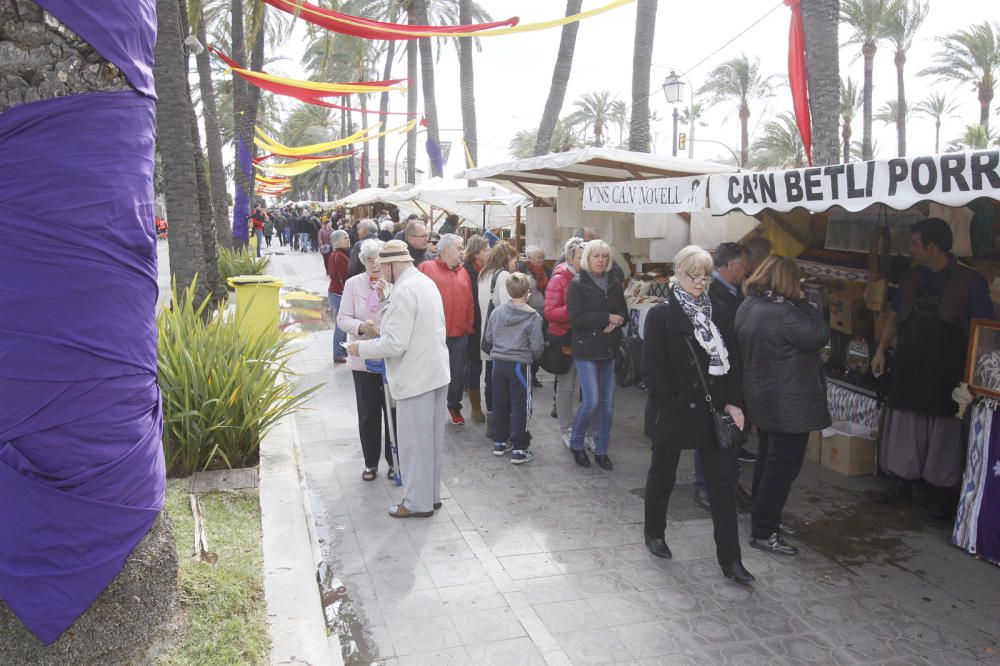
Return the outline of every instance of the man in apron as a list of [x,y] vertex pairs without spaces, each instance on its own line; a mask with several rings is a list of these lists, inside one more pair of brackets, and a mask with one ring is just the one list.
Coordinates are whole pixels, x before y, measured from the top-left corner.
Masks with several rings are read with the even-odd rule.
[[934,517],[946,519],[953,513],[964,466],[965,454],[961,420],[956,418],[957,406],[950,395],[963,378],[971,319],[993,319],[993,308],[987,283],[979,273],[958,263],[952,253],[952,232],[947,223],[938,218],[928,218],[911,225],[910,253],[914,263],[901,280],[891,305],[886,325],[872,360],[872,372],[877,378],[886,370],[886,347],[896,337],[895,351],[892,357],[892,377],[880,453],[881,468],[895,479],[890,488],[875,498],[882,503],[892,503],[910,499],[913,482],[922,479],[932,487],[935,496],[931,511]]

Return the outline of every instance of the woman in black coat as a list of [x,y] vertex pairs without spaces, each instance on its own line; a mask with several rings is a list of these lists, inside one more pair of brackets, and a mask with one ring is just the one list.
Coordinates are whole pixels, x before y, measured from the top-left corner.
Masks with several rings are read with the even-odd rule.
[[[737,521],[735,485],[737,447],[720,449],[707,400],[710,395],[712,407],[730,415],[741,429],[745,426],[742,410],[741,375],[733,330],[707,293],[714,266],[712,257],[699,246],[687,246],[674,259],[675,274],[668,301],[653,308],[645,320],[642,372],[648,395],[645,413],[645,433],[652,443],[652,456],[645,489],[645,543],[652,554],[665,558],[673,557],[664,537],[669,499],[676,480],[676,471],[682,449],[695,449],[699,451],[709,495],[718,562],[725,576],[745,585],[755,579],[742,565]],[[708,383],[707,396],[701,378],[702,374]]]
[[809,433],[829,426],[831,422],[826,396],[826,384],[819,353],[831,336],[828,323],[819,311],[805,300],[800,288],[798,267],[792,259],[774,256],[765,260],[744,285],[747,297],[737,311],[735,326],[743,364],[743,378],[749,417],[757,427],[759,436],[758,459],[754,471],[751,546],[775,554],[796,555],[799,549],[784,541],[780,535],[781,513],[803,462]]
[[570,446],[577,464],[586,467],[590,467],[590,461],[584,449],[585,438],[593,413],[597,413],[598,425],[595,439],[594,460],[603,469],[609,471],[613,468],[608,452],[613,414],[613,402],[616,383],[614,363],[614,349],[622,334],[620,329],[627,321],[628,314],[621,281],[609,272],[611,261],[610,247],[598,238],[587,243],[584,249],[579,276],[573,279],[567,288],[566,303],[572,329],[571,344],[574,363],[582,391],[582,399],[574,418]]

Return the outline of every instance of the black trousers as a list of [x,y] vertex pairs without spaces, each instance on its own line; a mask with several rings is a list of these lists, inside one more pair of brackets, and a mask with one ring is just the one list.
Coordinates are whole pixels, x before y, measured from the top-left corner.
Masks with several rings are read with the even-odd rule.
[[[737,519],[735,487],[736,449],[723,450],[713,444],[699,449],[710,501],[717,555],[720,566],[726,567],[741,557]],[[663,538],[666,526],[666,518],[670,497],[676,481],[676,472],[681,451],[654,444],[645,490],[645,534],[652,538]]]
[[[352,371],[355,388],[360,438],[366,467],[378,467],[381,455],[383,423],[385,423],[384,456],[388,466],[394,466],[387,417],[384,391],[381,376],[376,373],[360,371]],[[394,408],[393,411],[393,424],[396,423]]]
[[527,450],[531,437],[527,430],[527,423],[531,413],[531,393],[529,385],[529,365],[505,360],[492,361],[493,368],[492,377],[494,410],[491,415],[492,423],[492,434],[495,442],[509,442],[514,450]]
[[751,518],[751,537],[757,539],[767,539],[772,534],[778,532],[781,521],[781,514],[791,490],[792,484],[799,473],[803,463],[808,440],[808,433],[768,433],[758,429],[758,459],[755,465],[752,490],[754,502]]
[[488,413],[493,411],[493,386],[492,381],[493,365],[492,361],[488,360],[484,362],[485,372],[485,382],[484,399]]
[[450,375],[450,381],[447,394],[447,405],[449,409],[461,410],[462,404],[462,398],[465,386],[465,373],[467,358],[468,335],[446,337],[446,343],[449,355]]

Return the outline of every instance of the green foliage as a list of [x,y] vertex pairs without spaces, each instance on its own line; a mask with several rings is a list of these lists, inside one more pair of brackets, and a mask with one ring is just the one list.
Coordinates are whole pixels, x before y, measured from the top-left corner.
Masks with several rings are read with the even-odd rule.
[[220,279],[224,282],[231,277],[242,275],[263,275],[268,268],[269,257],[262,257],[258,258],[250,254],[246,248],[240,247],[229,249],[219,245],[218,250],[218,259]]
[[157,318],[159,379],[162,395],[164,424],[163,443],[168,475],[186,475],[213,467],[239,467],[257,464],[261,439],[276,422],[304,405],[317,387],[297,393],[282,375],[290,374],[288,363],[294,351],[277,329],[254,336],[240,332],[240,322],[220,311],[206,315],[208,300],[195,304],[195,286],[194,282],[180,294],[172,287],[172,307],[162,309]]
[[193,521],[187,491],[189,479],[168,480],[165,508],[172,521],[178,556],[179,611],[187,618],[182,635],[157,656],[154,663],[160,666],[220,666],[232,664],[266,664],[269,645],[262,574],[262,539],[260,512],[257,491],[232,491],[201,494],[200,504],[209,546],[219,559],[213,566],[191,557],[191,540]]

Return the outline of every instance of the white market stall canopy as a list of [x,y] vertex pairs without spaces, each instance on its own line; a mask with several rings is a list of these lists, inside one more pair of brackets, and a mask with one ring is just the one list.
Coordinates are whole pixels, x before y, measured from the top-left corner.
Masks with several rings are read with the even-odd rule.
[[558,188],[581,188],[584,183],[630,181],[682,176],[726,173],[731,171],[732,167],[715,163],[689,160],[615,149],[595,147],[529,158],[490,166],[468,169],[458,174],[461,178],[496,181],[516,187],[533,199],[552,199],[556,197]]
[[494,184],[488,184],[468,188],[466,180],[449,180],[434,178],[418,186],[402,185],[392,188],[368,188],[362,189],[336,202],[336,205],[351,208],[379,203],[395,204],[404,214],[430,214],[431,206],[448,214],[455,214],[464,220],[464,225],[478,228],[483,225],[485,208],[485,223],[490,228],[511,226],[516,218],[516,208],[530,203],[527,198]]

